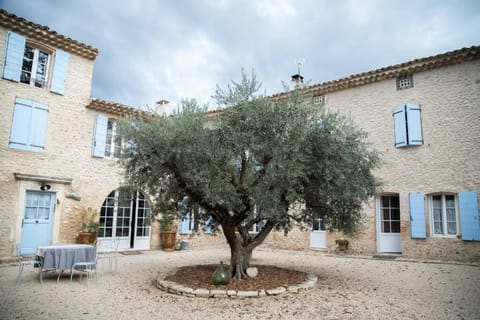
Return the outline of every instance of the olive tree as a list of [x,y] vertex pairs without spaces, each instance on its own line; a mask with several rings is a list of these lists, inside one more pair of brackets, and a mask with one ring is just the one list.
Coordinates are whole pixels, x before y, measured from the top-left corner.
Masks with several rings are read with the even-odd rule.
[[[233,278],[244,279],[254,249],[263,242],[272,230],[289,231],[295,225],[304,226],[311,222],[313,214],[320,215],[328,228],[348,233],[354,232],[362,220],[362,203],[373,195],[378,184],[372,172],[379,164],[379,156],[367,145],[365,132],[356,127],[351,119],[337,113],[327,112],[324,107],[312,104],[311,99],[299,90],[289,91],[281,95],[270,97],[259,94],[260,86],[253,72],[250,78],[243,74],[240,82],[233,82],[224,89],[217,87],[214,97],[221,109],[215,112],[208,112],[205,107],[199,107],[194,100],[185,100],[174,116],[153,115],[148,119],[130,118],[121,125],[121,135],[129,142],[125,148],[122,162],[127,183],[147,190],[154,198],[159,208],[167,208],[187,197],[189,204],[198,206],[220,226],[231,251],[230,271]],[[256,233],[249,232],[255,224],[262,228]]]

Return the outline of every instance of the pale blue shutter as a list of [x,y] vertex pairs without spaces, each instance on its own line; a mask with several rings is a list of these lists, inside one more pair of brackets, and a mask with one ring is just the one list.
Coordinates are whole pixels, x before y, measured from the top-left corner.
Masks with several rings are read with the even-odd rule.
[[29,145],[29,150],[34,151],[44,151],[44,141],[46,129],[47,121],[48,110],[48,106],[37,102],[32,102],[32,117],[30,134]]
[[473,191],[463,192],[459,193],[459,205],[461,224],[461,232],[462,240],[473,241],[475,240],[478,241],[480,240],[480,225],[479,225],[477,192]]
[[61,50],[57,50],[55,56],[55,63],[54,65],[51,86],[51,91],[60,94],[64,95],[66,76],[67,78],[67,74],[69,59],[69,53],[65,52]]
[[413,238],[419,238],[426,239],[426,225],[425,220],[424,199],[424,195],[420,193],[410,192],[409,195],[410,226],[411,236]]
[[407,146],[407,136],[406,115],[405,106],[403,105],[394,109],[393,115],[394,119],[394,127],[395,143],[395,147],[403,147]]
[[10,135],[9,148],[19,149],[24,150],[28,150],[29,129],[31,124],[32,110],[32,101],[27,99],[16,98],[14,107],[11,131]]
[[23,57],[25,49],[25,38],[17,34],[12,32],[8,32],[7,35],[6,50],[4,64],[3,74],[3,78],[16,81],[20,81],[21,70],[23,61]]
[[181,219],[179,227],[179,233],[182,234],[188,234],[190,231],[190,213],[188,213]]
[[408,145],[422,145],[423,143],[422,129],[421,116],[421,110],[419,106],[412,104],[406,104],[407,121]]
[[96,157],[105,157],[105,151],[106,139],[107,131],[108,117],[100,114],[95,115],[95,119],[94,142],[92,155]]

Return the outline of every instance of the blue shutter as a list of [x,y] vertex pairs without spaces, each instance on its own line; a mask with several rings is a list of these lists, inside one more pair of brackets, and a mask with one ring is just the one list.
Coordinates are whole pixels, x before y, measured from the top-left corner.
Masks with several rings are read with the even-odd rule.
[[15,102],[13,118],[9,144],[10,148],[32,151],[43,151],[44,147],[44,141],[48,111],[48,106],[28,99],[16,98]]
[[31,125],[32,107],[32,101],[27,99],[16,98],[13,113],[13,117],[11,131],[10,135],[9,148],[19,149],[24,150],[28,150],[29,129]]
[[16,81],[20,81],[21,70],[23,61],[23,57],[25,49],[25,38],[17,34],[12,32],[8,32],[7,35],[6,50],[4,64],[3,74],[3,78]]
[[395,143],[395,147],[403,147],[407,146],[407,132],[405,110],[405,106],[402,105],[394,109],[393,115],[394,119],[394,125]]
[[408,145],[422,145],[423,143],[422,129],[421,118],[421,108],[417,105],[411,104],[407,104],[406,107],[407,119]]
[[190,214],[188,211],[185,216],[181,219],[179,229],[179,233],[182,234],[188,234],[190,231]]
[[419,238],[426,239],[426,225],[425,220],[424,199],[424,195],[420,193],[410,192],[409,195],[410,226],[411,236],[413,238]]
[[475,240],[478,241],[480,240],[480,225],[479,225],[477,192],[473,191],[468,192],[463,192],[459,193],[459,205],[461,224],[461,232],[462,240],[473,241]]
[[29,150],[34,151],[44,151],[44,140],[47,122],[48,106],[37,102],[32,102],[32,118],[30,130],[29,146]]
[[94,143],[93,147],[93,151],[92,153],[94,157],[105,157],[105,150],[107,130],[108,121],[108,117],[107,117],[98,113],[95,117]]
[[67,73],[69,58],[69,53],[65,52],[61,50],[57,50],[55,56],[55,63],[54,65],[51,86],[51,91],[60,94],[64,95],[66,76],[67,78]]

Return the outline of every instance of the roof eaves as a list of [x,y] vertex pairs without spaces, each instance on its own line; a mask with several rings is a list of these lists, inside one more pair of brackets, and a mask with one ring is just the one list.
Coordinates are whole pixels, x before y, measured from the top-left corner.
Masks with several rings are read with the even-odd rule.
[[148,112],[129,106],[114,102],[93,98],[90,102],[86,107],[86,108],[94,110],[101,112],[115,115],[119,117],[124,117],[130,115],[139,116],[145,119],[151,117],[153,113]]
[[24,35],[30,39],[55,47],[89,59],[94,60],[99,53],[98,49],[67,37],[52,30],[45,26],[31,22],[1,9],[0,12],[0,26],[6,27],[10,30]]

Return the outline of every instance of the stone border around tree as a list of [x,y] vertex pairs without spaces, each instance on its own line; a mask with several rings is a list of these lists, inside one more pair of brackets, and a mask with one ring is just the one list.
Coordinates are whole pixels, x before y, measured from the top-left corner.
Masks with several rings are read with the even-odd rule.
[[317,275],[311,273],[307,273],[304,281],[296,285],[292,285],[287,287],[282,286],[272,289],[263,289],[248,291],[226,290],[221,290],[213,289],[215,290],[203,289],[193,289],[182,285],[172,281],[162,280],[158,279],[156,283],[157,288],[168,293],[190,297],[201,298],[255,298],[280,295],[286,293],[298,293],[313,288],[316,284],[318,279]]

